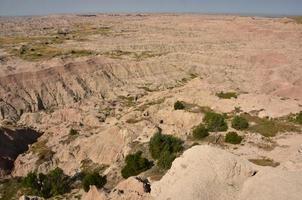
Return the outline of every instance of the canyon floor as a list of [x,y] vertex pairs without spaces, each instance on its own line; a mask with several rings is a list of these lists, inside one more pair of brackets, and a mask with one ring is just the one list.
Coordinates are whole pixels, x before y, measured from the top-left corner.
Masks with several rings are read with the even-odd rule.
[[[107,176],[107,182],[102,190],[92,186],[87,194],[81,187],[74,187],[70,193],[51,198],[56,199],[203,199],[266,199],[302,199],[302,125],[295,120],[302,109],[302,25],[290,18],[275,18],[186,14],[97,14],[93,15],[58,15],[27,17],[0,17],[0,176],[0,199],[17,199],[26,193],[13,184],[16,178],[25,176],[30,172],[47,173],[59,166],[67,176],[73,177],[83,170],[89,168],[99,169],[100,173]],[[156,165],[135,177],[125,179],[120,175],[126,156],[141,150],[145,157],[152,160],[148,150],[148,141],[158,131],[184,140],[184,152],[174,161],[170,170],[159,170]],[[203,121],[205,114],[209,111],[224,114],[229,128],[224,132],[211,132],[207,138],[200,140],[192,139],[192,130]],[[249,122],[249,128],[238,131],[231,127],[231,119],[236,115],[245,116]],[[225,134],[235,130],[243,139],[241,144],[234,145],[224,142]],[[151,184],[151,192],[145,192],[143,185],[145,179]],[[175,101],[183,102],[184,109],[174,110]]]

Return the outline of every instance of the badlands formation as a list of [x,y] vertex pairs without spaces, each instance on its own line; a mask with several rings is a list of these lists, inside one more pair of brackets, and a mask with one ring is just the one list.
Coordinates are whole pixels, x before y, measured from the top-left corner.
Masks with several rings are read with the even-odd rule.
[[[59,166],[67,176],[75,178],[84,170],[93,169],[106,176],[107,181],[102,189],[92,185],[86,193],[79,184],[73,184],[72,190],[52,199],[131,199],[232,200],[279,200],[290,199],[297,200],[302,198],[302,138],[301,131],[302,89],[302,25],[290,18],[273,18],[184,14],[180,15],[164,14],[152,14],[112,15],[99,14],[95,15],[57,15],[34,17],[0,17],[0,194],[0,200],[25,198],[29,194],[20,185],[19,180],[30,172],[47,173]],[[150,138],[158,132],[176,137],[183,141],[183,148],[168,170],[159,169],[155,160],[151,157],[148,146]],[[207,112],[222,113],[228,125],[228,131],[216,132],[212,130],[206,138],[198,141],[192,137],[193,128],[202,123]],[[142,150],[143,156],[154,162],[153,167],[137,175],[124,179],[120,171],[124,167],[126,156]],[[244,130],[235,130],[230,124],[235,115],[245,116],[250,126]],[[225,135],[231,131],[236,131],[243,139],[239,145],[225,143]],[[176,101],[182,102],[183,109],[173,109]]]

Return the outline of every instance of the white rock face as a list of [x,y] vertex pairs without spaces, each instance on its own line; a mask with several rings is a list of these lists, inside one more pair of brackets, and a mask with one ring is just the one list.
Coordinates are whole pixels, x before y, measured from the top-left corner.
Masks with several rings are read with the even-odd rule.
[[102,190],[98,190],[95,186],[91,186],[89,192],[85,195],[83,196],[82,200],[152,200],[152,198],[149,193],[145,190],[145,186],[143,180],[142,182],[139,178],[131,177],[121,182],[109,193],[106,192]]
[[292,199],[297,200],[302,198],[302,172],[290,172],[268,167],[259,167],[237,156],[220,149],[205,145],[206,146],[197,146],[193,147],[187,151],[179,158],[174,161],[172,167],[164,177],[158,182],[153,183],[151,193],[154,199],[161,200],[171,199],[176,200],[247,200],[261,200]]
[[162,180],[153,184],[151,192],[155,199],[189,199],[217,199],[215,200],[224,199],[236,199],[237,193],[241,188],[244,181],[253,174],[255,170],[249,162],[224,151],[210,146],[196,146],[187,151],[179,158],[174,161],[172,167],[166,175],[162,179]]
[[302,185],[302,173],[292,172],[275,169],[266,168],[268,169],[263,169],[257,173],[254,177],[249,179],[245,182],[242,190],[239,196],[239,200],[287,200],[285,199],[292,200],[301,200],[302,196],[302,191],[301,193]]
[[106,198],[105,194],[103,193],[94,186],[91,186],[89,192],[85,195],[83,196],[82,200],[105,200]]

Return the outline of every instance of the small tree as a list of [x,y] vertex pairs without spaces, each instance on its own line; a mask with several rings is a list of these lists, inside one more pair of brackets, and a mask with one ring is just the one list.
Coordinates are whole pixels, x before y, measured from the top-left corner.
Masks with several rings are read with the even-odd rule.
[[249,124],[247,120],[243,117],[239,116],[235,116],[232,121],[232,127],[237,130],[243,130],[248,128],[249,126]]
[[128,155],[125,160],[126,164],[124,168],[122,169],[121,173],[123,177],[123,178],[127,178],[131,176],[135,176],[139,174],[144,171],[148,170],[149,169],[153,166],[153,162],[152,162],[147,159],[142,157],[142,152],[140,151],[136,152],[138,153]]
[[212,112],[207,112],[204,117],[203,120],[207,126],[208,130],[212,132],[220,132],[227,131],[228,127],[223,115],[218,113]]
[[164,169],[168,169],[170,168],[173,161],[176,157],[177,153],[183,150],[183,141],[175,137],[169,135],[165,135],[160,133],[156,133],[150,140],[149,145],[149,150],[151,155],[154,159],[158,159],[158,164],[157,162],[158,167]]
[[49,198],[57,195],[61,195],[70,191],[70,181],[68,176],[66,176],[60,168],[56,168],[48,173],[49,174],[41,174],[43,173],[38,174],[35,172],[31,172],[24,178],[22,182],[23,186],[30,189],[32,193],[32,194],[44,197],[45,198]]
[[240,144],[243,138],[240,136],[235,132],[229,132],[226,134],[225,141],[225,142],[233,144]]
[[183,148],[182,143],[183,145],[183,141],[175,137],[169,135],[165,135],[160,133],[156,133],[150,140],[149,145],[149,150],[153,159],[158,159],[163,151],[167,151],[171,153],[175,153],[180,152]]
[[93,185],[97,187],[98,188],[102,188],[107,182],[106,176],[102,176],[97,172],[91,172],[93,173],[89,173],[85,174],[85,175],[82,181],[83,188],[85,192],[88,192],[90,188],[90,185]]
[[174,105],[174,109],[177,110],[183,110],[185,108],[184,104],[180,101],[176,101]]
[[200,140],[208,136],[209,134],[208,129],[202,124],[200,124],[194,128],[193,133],[193,138],[197,140]]

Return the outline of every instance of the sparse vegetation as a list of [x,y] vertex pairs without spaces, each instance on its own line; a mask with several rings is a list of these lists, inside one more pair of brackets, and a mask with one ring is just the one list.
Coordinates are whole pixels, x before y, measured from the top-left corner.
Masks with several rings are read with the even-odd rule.
[[69,144],[74,140],[80,135],[78,131],[72,128],[69,130],[69,133],[66,139],[61,141],[60,142],[60,143],[65,144]]
[[154,57],[161,56],[164,54],[162,53],[155,53],[151,51],[132,52],[129,51],[119,50],[111,50],[113,51],[104,52],[103,55],[107,56],[114,59],[122,59],[126,57],[130,58],[136,61],[140,61],[145,59]]
[[176,156],[175,154],[171,153],[168,151],[163,151],[160,157],[159,156],[158,162],[157,164],[159,168],[164,169],[166,170],[171,168],[172,162],[175,160]]
[[22,183],[23,187],[31,189],[30,190],[30,194],[40,196],[45,198],[49,198],[54,196],[61,195],[70,191],[70,181],[68,176],[66,176],[60,168],[56,168],[48,173],[49,174],[41,174],[43,173],[38,174],[35,172],[31,172],[23,179]]
[[290,17],[296,21],[297,22],[295,23],[302,24],[302,16],[297,16],[293,17]]
[[109,166],[107,165],[95,163],[90,159],[88,158],[81,161],[81,172],[85,173],[83,174],[88,173],[96,172],[100,173],[104,172],[104,170]]
[[142,152],[140,151],[139,151],[134,154],[131,154],[127,156],[125,160],[126,164],[122,170],[121,171],[123,178],[127,178],[131,176],[135,176],[149,169],[153,166],[153,162],[150,161],[142,156]]
[[296,116],[294,120],[295,122],[302,125],[302,111],[300,111]]
[[158,99],[144,104],[139,106],[136,110],[143,111],[147,109],[147,108],[151,106],[156,105],[162,104],[165,100],[165,98],[160,98],[162,99]]
[[106,52],[103,54],[111,58],[118,59],[122,58],[123,56],[127,56],[131,55],[131,52],[127,51],[118,50],[114,50],[112,51]]
[[131,119],[127,119],[126,122],[126,123],[133,124],[137,123],[143,120],[142,118],[129,118]]
[[277,133],[282,132],[301,132],[300,128],[298,127],[294,124],[290,122],[284,121],[283,121],[280,119],[258,118],[260,117],[250,115],[248,114],[244,114],[243,117],[249,121],[254,123],[254,124],[249,126],[248,130],[252,132],[256,132],[266,137],[273,137],[277,135]]
[[86,173],[82,181],[82,185],[85,192],[88,192],[91,185],[93,185],[97,187],[98,188],[102,188],[107,182],[106,176],[102,176],[97,172],[92,172],[90,173]]
[[232,121],[232,127],[237,130],[243,130],[248,128],[249,126],[249,124],[247,120],[243,117],[239,116],[235,116]]
[[43,163],[44,162],[51,161],[53,157],[54,153],[46,144],[48,143],[46,142],[48,141],[44,140],[36,143],[31,146],[30,151],[39,156],[38,157],[37,164],[39,165]]
[[180,101],[176,101],[174,105],[174,109],[177,110],[183,110],[185,108],[184,104]]
[[74,136],[79,134],[77,130],[73,129],[70,129],[69,134],[70,136]]
[[220,91],[222,92],[216,93],[216,96],[222,99],[226,99],[237,98],[238,96],[236,92],[224,92]]
[[15,49],[11,50],[11,54],[18,56],[23,59],[29,61],[37,61],[42,60],[49,59],[60,56],[69,57],[77,57],[86,56],[94,54],[94,52],[86,50],[67,50],[55,47],[55,46],[50,45],[42,43],[32,43],[34,44],[26,45],[22,45],[19,49]]
[[233,112],[235,113],[239,113],[242,112],[241,107],[235,107]]
[[208,129],[202,124],[200,124],[194,128],[193,131],[193,138],[197,140],[200,140],[208,136],[209,134]]
[[243,138],[240,136],[235,132],[229,132],[226,134],[225,141],[225,142],[233,144],[240,144]]
[[158,132],[150,139],[149,146],[149,150],[152,157],[153,158],[159,161],[158,164],[159,167],[164,169],[168,169],[167,167],[171,166],[171,164],[176,157],[177,153],[181,152],[183,149],[183,145],[182,147],[183,141],[175,137],[169,135],[165,135]]
[[13,178],[9,179],[5,179],[1,180],[0,178],[0,200],[6,200],[19,199],[18,192],[21,191],[22,191],[22,179],[20,178]]
[[275,161],[269,158],[262,158],[260,159],[249,159],[249,161],[257,165],[262,166],[267,166],[276,167],[280,165],[280,163],[279,162],[275,162]]
[[207,112],[203,120],[207,126],[208,130],[211,132],[220,132],[227,131],[228,127],[228,126],[223,115],[218,113],[212,112]]
[[136,104],[135,102],[135,98],[132,96],[118,96],[118,97],[125,106],[130,107],[135,105]]
[[188,102],[181,102],[183,103],[185,107],[184,110],[189,111],[187,112],[198,113],[202,113],[213,112],[213,111],[210,107],[206,106],[200,106],[196,104],[186,103]]
[[87,56],[95,53],[92,51],[82,49],[76,50],[67,50],[57,45],[62,43],[66,40],[70,39],[68,35],[71,33],[65,34],[57,34],[53,34],[42,36],[31,36],[27,37],[23,36],[10,37],[0,38],[0,46],[5,49],[13,55],[19,57],[24,60],[31,61],[38,61],[60,56],[69,57],[74,57]]

